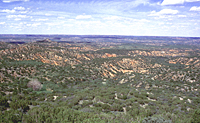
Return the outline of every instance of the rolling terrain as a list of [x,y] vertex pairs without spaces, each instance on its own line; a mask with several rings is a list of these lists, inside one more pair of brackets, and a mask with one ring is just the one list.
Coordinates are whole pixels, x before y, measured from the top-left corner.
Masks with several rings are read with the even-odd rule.
[[1,110],[0,115],[0,122],[21,122],[25,123],[38,122],[82,122],[116,122],[131,122],[136,123],[140,122],[144,123],[155,122],[173,123],[178,122],[183,123],[196,122],[200,122],[200,86],[200,38],[184,37],[128,36],[103,36],[57,35],[1,35],[0,38],[0,106]]

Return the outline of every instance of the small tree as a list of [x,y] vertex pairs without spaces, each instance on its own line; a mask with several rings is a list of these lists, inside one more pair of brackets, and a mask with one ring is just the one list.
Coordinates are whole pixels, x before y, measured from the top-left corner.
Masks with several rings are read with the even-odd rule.
[[1,95],[0,96],[0,110],[5,110],[7,106],[8,108],[9,106],[8,99],[5,97]]
[[196,109],[193,115],[192,120],[191,122],[194,123],[199,123],[200,121],[200,109]]
[[172,121],[170,120],[166,120],[162,117],[146,117],[148,118],[143,118],[145,119],[141,122],[144,123],[172,123]]
[[34,91],[40,90],[42,88],[42,84],[36,79],[32,79],[27,85],[28,88],[32,88]]

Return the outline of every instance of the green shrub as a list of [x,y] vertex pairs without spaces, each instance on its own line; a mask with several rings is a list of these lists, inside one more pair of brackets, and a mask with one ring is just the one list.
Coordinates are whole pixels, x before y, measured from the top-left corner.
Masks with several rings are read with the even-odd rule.
[[163,119],[165,118],[159,117],[146,117],[148,118],[143,118],[145,119],[141,122],[144,123],[172,123],[172,121],[168,120]]
[[0,95],[0,106],[8,107],[9,105],[7,101],[9,100],[5,97]]
[[200,123],[200,109],[197,109],[194,113],[192,117],[192,121],[190,122],[195,123]]
[[111,107],[107,104],[102,104],[101,107],[106,110],[109,110],[110,108]]
[[118,111],[122,112],[123,111],[123,107],[122,106],[118,104],[115,104],[111,107],[111,111]]
[[138,116],[140,112],[138,108],[127,108],[128,113],[134,118]]

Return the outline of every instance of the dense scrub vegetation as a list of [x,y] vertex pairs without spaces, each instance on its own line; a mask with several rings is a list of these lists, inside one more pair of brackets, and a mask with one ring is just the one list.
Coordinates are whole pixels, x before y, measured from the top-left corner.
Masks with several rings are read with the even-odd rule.
[[[0,59],[0,110],[0,122],[4,123],[11,122],[17,123],[18,122],[30,123],[41,122],[75,122],[80,123],[97,122],[105,123],[109,122],[118,123],[116,122],[150,123],[154,122],[159,123],[173,123],[177,122],[186,123],[196,123],[200,122],[200,97],[199,90],[200,74],[199,65],[199,50],[194,49],[193,53],[189,51],[190,57],[178,56],[163,55],[164,51],[160,50],[160,46],[149,46],[141,44],[119,44],[113,47],[85,44],[84,46],[90,45],[90,47],[96,48],[103,47],[103,49],[88,51],[70,50],[74,46],[58,48],[60,45],[45,47],[46,43],[31,44],[24,45],[37,46],[36,50],[23,52],[23,56],[19,53],[7,53],[1,52]],[[48,50],[48,54],[54,54],[54,56],[42,54],[42,59],[28,59],[25,57],[34,57],[29,55],[33,52],[38,55]],[[60,60],[62,55],[67,60],[61,64],[57,64]],[[187,52],[182,49],[175,49],[177,54]],[[43,62],[43,58],[50,59],[48,63]],[[174,49],[174,47],[166,46],[167,50]],[[151,50],[158,50],[158,53]],[[17,60],[19,56],[23,58]],[[79,48],[83,45],[78,44]],[[57,60],[52,57],[56,56]],[[85,56],[88,58],[83,59]],[[2,51],[6,49],[5,47]],[[56,64],[51,64],[56,62]]]

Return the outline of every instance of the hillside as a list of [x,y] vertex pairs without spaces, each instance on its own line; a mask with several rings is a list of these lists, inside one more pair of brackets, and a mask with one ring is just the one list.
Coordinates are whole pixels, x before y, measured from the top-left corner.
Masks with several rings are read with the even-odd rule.
[[195,122],[199,122],[200,100],[200,44],[199,46],[200,39],[196,38],[154,37],[103,36],[66,36],[62,35],[42,36],[32,36],[18,35],[10,37],[7,35],[0,37],[0,103],[0,122],[21,122],[25,123],[36,122],[115,122],[131,122],[135,123],[139,122],[146,123],[155,121],[160,122],[172,123],[179,122],[184,123]]

